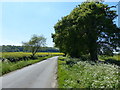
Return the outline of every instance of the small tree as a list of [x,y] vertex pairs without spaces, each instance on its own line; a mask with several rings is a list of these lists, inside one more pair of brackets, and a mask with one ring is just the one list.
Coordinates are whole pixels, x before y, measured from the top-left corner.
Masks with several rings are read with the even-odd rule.
[[32,57],[34,57],[37,52],[41,47],[45,46],[46,40],[47,39],[42,36],[33,35],[31,39],[27,42],[22,42],[22,43],[25,48],[26,49],[31,51],[32,53]]

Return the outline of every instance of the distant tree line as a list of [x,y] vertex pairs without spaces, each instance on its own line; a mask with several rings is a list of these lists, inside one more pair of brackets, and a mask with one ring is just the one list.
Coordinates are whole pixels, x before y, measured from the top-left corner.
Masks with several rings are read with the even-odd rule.
[[[31,50],[27,50],[23,48],[25,47],[21,46],[18,46],[10,45],[4,45],[0,46],[1,49],[2,47],[2,51],[0,52],[31,52]],[[39,50],[37,51],[40,52],[59,52],[59,50],[55,48],[51,47],[43,47]]]

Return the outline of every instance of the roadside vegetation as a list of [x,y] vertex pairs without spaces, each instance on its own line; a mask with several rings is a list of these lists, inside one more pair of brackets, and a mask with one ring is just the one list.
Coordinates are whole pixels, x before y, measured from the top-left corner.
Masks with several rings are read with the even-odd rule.
[[[120,88],[120,81],[119,83],[120,77],[120,73],[119,71],[120,67],[117,65],[103,62],[99,63],[101,62],[95,62],[85,59],[87,60],[83,59],[85,60],[78,58],[71,58],[63,57],[59,57],[58,64],[58,87],[61,88]],[[116,54],[115,58],[117,56]],[[119,58],[120,56],[120,55],[118,56]],[[120,59],[119,60],[120,62]]]
[[49,54],[49,52],[41,53],[39,52],[38,54],[38,51],[44,48],[46,43],[46,38],[42,37],[44,36],[33,35],[29,41],[28,42],[24,42],[22,43],[25,50],[30,51],[28,52],[3,52],[1,56],[0,57],[0,76],[10,72],[24,67],[30,65],[41,61],[54,56],[59,55],[64,55],[63,53],[59,53],[53,52],[55,53],[50,52]]
[[[41,61],[54,56],[59,55],[63,55],[63,53],[37,53],[34,59],[30,59],[30,57],[31,53],[19,52],[5,52],[4,54],[3,52],[3,57],[0,58],[5,60],[3,62],[1,59],[0,64],[0,69],[3,69],[1,70],[0,71],[0,76],[10,72],[24,67],[30,65]],[[27,57],[26,59],[24,58]]]
[[55,33],[52,34],[53,42],[54,42],[56,47],[58,47],[61,52],[65,53],[65,56],[68,56],[66,57],[60,57],[58,61],[58,87],[61,88],[116,88],[120,88],[120,81],[119,83],[120,77],[120,71],[119,73],[120,65],[120,55],[113,55],[115,51],[118,54],[120,54],[120,29],[114,22],[118,15],[117,16],[116,9],[115,11],[116,6],[110,6],[104,3],[103,4],[103,0],[86,0],[86,1],[75,7],[68,15],[64,16],[54,25]]
[[86,0],[86,1],[82,3],[82,4],[77,6],[71,11],[69,15],[63,17],[54,25],[55,33],[52,34],[53,42],[55,43],[55,47],[59,48],[59,50],[64,53],[36,53],[43,47],[45,47],[46,40],[47,39],[42,36],[33,35],[33,37],[27,42],[23,42],[23,47],[29,51],[29,49],[31,53],[21,52],[4,52],[1,58],[0,67],[1,69],[2,67],[1,75],[13,71],[40,61],[46,59],[55,55],[63,55],[67,57],[60,56],[58,62],[58,88],[112,88],[119,89],[120,87],[120,71],[119,73],[120,65],[120,55],[114,55],[114,52],[119,53],[120,49],[120,28],[116,25],[114,21],[117,17],[117,15],[116,11],[113,8],[117,6],[112,6],[110,7],[102,2],[104,0]]
[[106,60],[110,59],[120,61],[120,55],[109,56],[103,55],[101,55],[100,54],[99,59],[103,61]]
[[[30,52],[2,52],[2,55],[0,57],[3,61],[4,60],[6,59],[11,61],[15,61],[24,60],[31,59],[31,57],[32,53]],[[35,57],[40,57],[48,55],[52,56],[51,55],[53,56],[54,55],[65,55],[63,53],[55,52],[51,53],[53,52],[39,52],[37,53],[36,53]]]

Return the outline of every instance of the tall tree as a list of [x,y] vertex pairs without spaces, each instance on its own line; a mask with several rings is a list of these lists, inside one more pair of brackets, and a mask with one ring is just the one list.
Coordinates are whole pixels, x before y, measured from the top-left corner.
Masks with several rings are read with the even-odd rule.
[[41,47],[45,46],[46,40],[47,39],[42,36],[33,35],[31,39],[27,42],[24,42],[22,43],[25,48],[31,51],[32,51],[32,55],[34,58],[34,56]]
[[54,27],[55,29],[55,34],[52,34],[53,40],[55,43],[56,47],[59,47],[61,51],[68,54],[72,57],[79,57],[83,54],[90,54],[91,60],[95,61],[98,60],[98,55],[97,57],[98,52],[100,52],[102,53],[107,51],[108,50],[113,52],[113,50],[117,50],[117,47],[120,47],[120,30],[116,25],[113,20],[117,17],[116,12],[116,11],[111,9],[107,4],[104,4],[100,2],[83,2],[82,4],[77,6],[70,14],[64,17],[60,20],[57,23]]

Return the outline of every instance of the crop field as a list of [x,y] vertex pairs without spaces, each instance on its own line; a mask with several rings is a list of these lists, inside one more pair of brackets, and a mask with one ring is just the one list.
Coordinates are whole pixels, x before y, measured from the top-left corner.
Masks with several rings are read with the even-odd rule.
[[120,77],[120,73],[119,71],[120,67],[114,64],[98,63],[97,63],[90,61],[83,61],[79,59],[75,58],[59,57],[58,64],[58,87],[61,88],[118,88],[116,89],[120,88],[120,81],[119,83]]
[[[19,57],[28,56],[32,55],[32,53],[28,52],[3,52],[1,56],[4,58],[15,58]],[[63,53],[53,53],[49,52],[51,53],[47,52],[39,52],[35,54],[38,55],[63,55]]]

